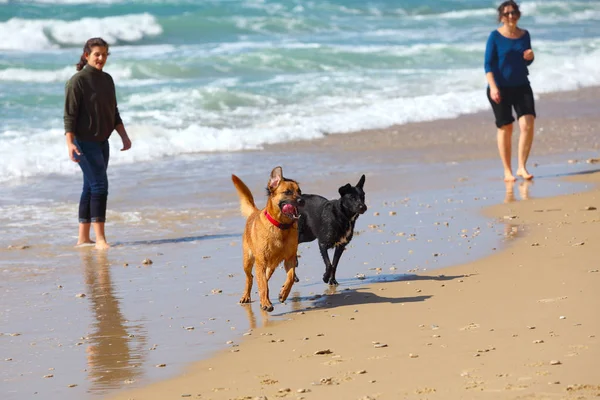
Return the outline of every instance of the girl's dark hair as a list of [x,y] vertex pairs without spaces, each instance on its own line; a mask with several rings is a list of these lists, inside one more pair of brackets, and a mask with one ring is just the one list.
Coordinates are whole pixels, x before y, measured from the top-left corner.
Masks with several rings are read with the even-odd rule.
[[80,58],[80,60],[76,65],[77,71],[81,71],[87,62],[85,55],[90,55],[93,47],[105,47],[108,53],[109,45],[106,41],[99,37],[91,38],[85,43],[83,48],[83,52]]
[[517,16],[520,16],[521,14],[518,4],[515,1],[511,0],[507,0],[509,1],[505,1],[501,4],[500,5],[497,10],[498,14],[498,22],[501,22],[503,15],[504,9],[509,6],[512,6],[514,11],[515,11]]

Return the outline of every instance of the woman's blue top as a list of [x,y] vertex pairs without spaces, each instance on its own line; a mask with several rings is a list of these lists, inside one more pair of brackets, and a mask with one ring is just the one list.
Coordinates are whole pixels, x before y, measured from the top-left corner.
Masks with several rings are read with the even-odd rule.
[[524,33],[520,38],[514,39],[505,37],[496,30],[493,30],[489,36],[486,46],[484,67],[486,73],[492,72],[497,86],[500,87],[514,87],[529,84],[528,76],[529,72],[527,67],[533,62],[533,59],[529,61],[523,58],[523,54],[527,49],[531,49],[531,41],[529,33],[526,29]]

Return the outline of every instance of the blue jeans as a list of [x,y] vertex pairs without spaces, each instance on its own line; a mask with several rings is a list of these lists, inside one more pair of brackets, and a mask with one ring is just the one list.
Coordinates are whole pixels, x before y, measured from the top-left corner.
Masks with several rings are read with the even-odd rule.
[[79,157],[79,165],[83,173],[83,187],[79,207],[79,223],[101,222],[105,222],[106,216],[108,189],[108,184],[107,171],[109,159],[109,145],[108,140],[101,142],[87,142],[76,140],[75,142],[81,153]]

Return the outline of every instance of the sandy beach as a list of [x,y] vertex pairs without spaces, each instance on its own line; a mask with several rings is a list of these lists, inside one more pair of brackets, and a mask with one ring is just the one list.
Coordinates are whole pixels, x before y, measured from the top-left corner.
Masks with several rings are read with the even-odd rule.
[[412,276],[397,282],[362,286],[348,290],[343,289],[324,298],[314,310],[289,313],[287,321],[251,330],[246,336],[212,358],[194,365],[181,377],[113,397],[117,399],[176,399],[186,397],[205,399],[264,399],[268,398],[353,399],[443,398],[530,399],[595,398],[600,395],[599,356],[600,319],[597,311],[600,301],[597,289],[600,277],[595,247],[600,236],[599,192],[600,173],[573,178],[587,183],[591,190],[582,194],[507,203],[487,210],[488,215],[505,227],[510,246],[503,251],[476,262]]
[[[487,221],[487,227],[476,227],[459,221],[462,243],[447,233],[447,244],[434,247],[464,255],[477,244],[487,246],[485,258],[444,268],[419,268],[378,281],[354,279],[354,284],[347,284],[308,299],[314,302],[301,302],[274,322],[254,307],[244,306],[251,320],[264,322],[251,325],[243,336],[226,342],[227,348],[189,367],[178,377],[108,397],[115,400],[196,398],[201,399],[434,399],[589,399],[600,396],[599,295],[600,272],[595,249],[600,237],[599,188],[600,174],[593,160],[572,160],[564,150],[565,136],[582,137],[582,142],[573,140],[571,150],[597,146],[596,117],[590,113],[576,121],[556,111],[555,118],[540,121],[543,133],[534,146],[536,154],[559,154],[563,161],[560,174],[547,173],[532,184],[522,181],[492,193],[475,193],[492,198],[491,205],[479,209]],[[364,263],[370,275],[389,274],[410,263],[403,258],[412,252],[410,240],[429,241],[424,237],[402,233],[402,201],[397,191],[370,202],[367,221],[341,265]],[[346,143],[347,155],[370,146],[383,154],[392,150],[393,140],[383,143],[377,140],[403,130],[411,131],[410,127],[398,127],[382,132],[362,132]],[[476,116],[469,116],[447,123],[443,121],[428,123],[418,132],[431,132],[433,127],[465,131],[481,129]],[[535,189],[550,179],[556,186],[578,184],[573,194],[538,198]],[[478,236],[487,229],[503,236],[498,248]],[[473,157],[492,157],[493,148],[465,146]],[[565,110],[568,103],[549,98],[545,106]],[[387,258],[381,259],[376,243],[387,240]],[[594,98],[598,90],[571,94],[580,98]],[[325,140],[329,146],[345,140],[333,134]],[[277,287],[283,275],[276,273],[270,286]],[[455,194],[449,190],[439,201],[451,201]],[[565,135],[546,134],[553,130],[568,130]],[[582,165],[584,169],[569,172],[569,165]],[[441,148],[452,143],[437,143]],[[433,260],[443,254],[431,254]],[[439,213],[438,222],[446,217]]]

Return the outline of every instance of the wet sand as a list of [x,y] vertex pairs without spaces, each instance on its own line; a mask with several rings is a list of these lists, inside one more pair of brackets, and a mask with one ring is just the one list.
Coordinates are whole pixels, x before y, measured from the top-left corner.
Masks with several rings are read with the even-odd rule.
[[[597,310],[600,305],[600,295],[597,289],[600,279],[595,246],[600,245],[599,172],[571,178],[588,184],[589,192],[550,198],[510,202],[485,210],[488,216],[506,227],[506,237],[525,236],[511,242],[505,250],[475,262],[432,272],[421,272],[396,282],[364,285],[343,289],[322,299],[315,309],[297,311],[288,315],[288,321],[254,330],[214,357],[196,364],[180,377],[135,391],[127,391],[110,399],[175,399],[185,397],[204,399],[255,399],[288,398],[321,399],[414,399],[433,398],[456,399],[470,398],[501,399],[590,399],[600,397],[599,356],[600,319]],[[362,242],[362,251],[369,252],[369,244]]]
[[[541,245],[546,235],[554,240],[577,236],[570,228],[597,230],[593,209],[583,215],[572,198],[539,199],[589,190],[587,183],[562,179],[569,174],[587,176],[598,168],[584,161],[598,156],[598,116],[590,111],[600,98],[598,88],[542,97],[532,157],[533,183],[518,182],[508,188],[500,181],[493,126],[487,113],[346,135],[329,134],[324,140],[269,147],[261,152],[247,152],[222,161],[223,176],[233,172],[244,178],[256,195],[261,192],[271,167],[282,163],[285,175],[300,180],[304,191],[334,197],[340,184],[356,181],[365,172],[369,211],[357,221],[357,234],[342,259],[337,290],[331,290],[319,280],[324,270],[315,244],[301,245],[300,283],[295,286],[290,300],[267,316],[254,304],[242,307],[236,304],[243,286],[240,237],[244,222],[237,214],[238,203],[229,181],[212,185],[209,203],[195,203],[196,194],[176,197],[192,211],[174,215],[172,209],[147,211],[158,215],[152,224],[142,223],[111,229],[120,233],[107,255],[88,249],[72,250],[68,238],[59,246],[9,241],[0,252],[2,262],[0,355],[5,367],[0,373],[10,399],[37,397],[71,399],[110,397],[117,391],[130,388],[117,398],[208,398],[301,397],[372,398],[426,397],[445,392],[444,398],[471,398],[476,391],[511,399],[504,388],[520,389],[513,397],[526,393],[566,393],[566,384],[593,384],[585,374],[569,383],[565,379],[578,376],[580,365],[570,368],[565,360],[589,360],[589,354],[600,355],[587,330],[562,330],[576,316],[588,330],[596,326],[585,313],[600,301],[587,291],[594,280],[593,266],[563,278],[561,267],[594,263],[594,259],[570,257],[588,253],[591,246]],[[150,203],[168,201],[168,191],[153,186],[152,197],[144,189],[134,195]],[[132,208],[117,186],[112,210]],[[557,370],[569,370],[559,385],[544,386]],[[563,363],[544,373],[544,356],[558,358]],[[540,233],[536,247],[527,242],[539,229],[552,227],[551,235]],[[241,167],[264,163],[264,177]],[[551,319],[547,310],[553,307],[570,319]],[[561,292],[553,279],[568,279],[568,290]],[[562,213],[527,211],[527,207],[566,210]],[[562,260],[562,264],[541,273],[537,267]],[[528,348],[531,333],[538,333],[542,342]],[[276,289],[284,279],[278,270],[270,286]],[[117,214],[117,224],[131,224],[131,218]],[[479,210],[507,202],[483,216]],[[538,302],[566,295],[569,301]],[[518,323],[538,325],[525,333]],[[334,353],[316,357],[313,352],[328,349]],[[536,283],[541,277],[554,291]],[[389,346],[375,349],[374,340]],[[574,346],[575,357],[564,349]],[[206,360],[190,368],[191,361]],[[504,371],[489,370],[491,364]]]

